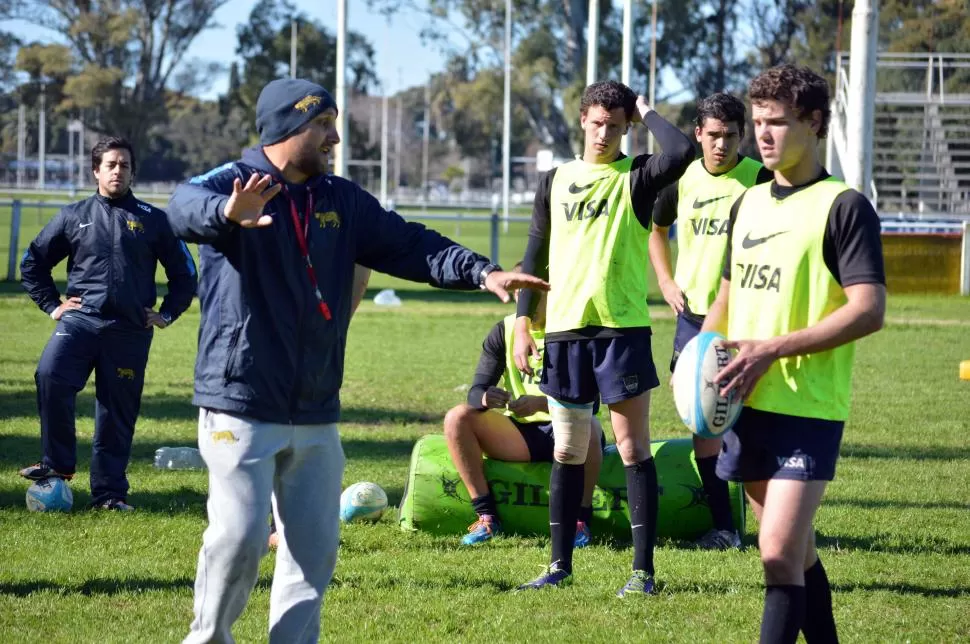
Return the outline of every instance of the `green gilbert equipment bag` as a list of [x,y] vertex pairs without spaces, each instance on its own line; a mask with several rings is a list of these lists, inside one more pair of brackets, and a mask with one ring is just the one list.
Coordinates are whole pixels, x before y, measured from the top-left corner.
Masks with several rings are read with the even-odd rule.
[[[402,530],[419,530],[440,535],[462,534],[476,519],[468,493],[451,461],[443,435],[427,435],[418,440],[412,453],[408,477],[400,509],[399,522]],[[672,539],[691,540],[698,538],[713,527],[699,475],[694,462],[691,438],[651,442],[651,448],[658,472],[659,491],[658,536]],[[497,502],[500,520],[504,531],[521,535],[548,535],[548,491],[551,463],[513,463],[485,458],[485,474]],[[611,536],[628,541],[631,533],[624,467],[615,446],[609,444],[603,454],[603,464],[593,498],[593,517],[591,529],[596,536]],[[744,533],[744,506],[742,485],[729,482],[729,493],[736,527]]]

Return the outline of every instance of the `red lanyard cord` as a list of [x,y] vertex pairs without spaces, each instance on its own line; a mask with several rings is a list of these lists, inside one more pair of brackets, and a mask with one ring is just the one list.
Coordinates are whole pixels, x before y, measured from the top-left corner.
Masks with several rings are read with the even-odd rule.
[[318,301],[319,309],[325,320],[329,321],[332,317],[329,307],[323,299],[309,254],[308,243],[309,222],[314,213],[314,202],[312,192],[308,186],[307,191],[307,206],[302,226],[295,202],[290,196],[284,185],[281,181],[281,188],[289,203],[291,216],[296,234],[297,241],[313,291]]

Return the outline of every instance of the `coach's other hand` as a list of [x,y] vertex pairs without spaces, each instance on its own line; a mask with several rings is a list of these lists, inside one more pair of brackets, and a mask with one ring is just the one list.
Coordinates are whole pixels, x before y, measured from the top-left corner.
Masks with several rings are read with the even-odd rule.
[[502,271],[491,271],[486,277],[484,285],[485,289],[495,294],[502,302],[507,303],[512,300],[509,292],[522,288],[529,288],[541,291],[548,291],[550,287],[548,283],[534,276],[525,273]]
[[263,213],[264,206],[282,189],[282,184],[270,185],[272,178],[269,174],[260,178],[257,173],[253,173],[244,187],[239,177],[235,179],[233,185],[233,192],[225,204],[223,214],[227,219],[245,228],[264,227],[272,224],[272,217]]
[[74,310],[82,308],[82,298],[75,296],[68,298],[65,302],[61,303],[51,314],[52,319],[56,320],[60,320],[62,315],[67,311]]
[[148,307],[145,307],[146,321],[146,328],[155,327],[161,329],[167,328],[168,324],[162,316],[161,314]]

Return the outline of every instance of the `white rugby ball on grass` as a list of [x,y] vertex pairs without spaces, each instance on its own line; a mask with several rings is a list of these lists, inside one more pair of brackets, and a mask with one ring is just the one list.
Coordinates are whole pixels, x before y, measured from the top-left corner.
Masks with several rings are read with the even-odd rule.
[[714,377],[733,357],[732,352],[723,346],[724,336],[713,332],[702,332],[688,342],[678,357],[673,376],[673,392],[677,410],[684,424],[696,435],[706,438],[720,437],[734,425],[743,407],[743,401],[733,389],[726,397],[720,395],[721,383],[714,382]]
[[358,482],[345,489],[341,495],[340,502],[340,519],[345,522],[375,522],[379,520],[388,506],[388,499],[383,489],[375,483],[367,482]]

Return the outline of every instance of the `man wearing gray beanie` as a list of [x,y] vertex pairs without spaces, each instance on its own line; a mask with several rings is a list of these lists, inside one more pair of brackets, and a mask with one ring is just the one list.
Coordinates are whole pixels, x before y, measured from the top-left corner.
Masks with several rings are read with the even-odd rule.
[[346,179],[326,174],[329,154],[340,141],[335,125],[337,106],[325,88],[302,79],[270,81],[258,98],[256,123],[261,145],[244,152],[241,160],[223,165],[176,188],[167,210],[173,229],[180,238],[199,244],[201,317],[193,403],[200,408],[198,442],[209,471],[208,526],[204,534],[195,586],[194,619],[185,643],[233,642],[231,627],[242,612],[257,579],[259,562],[267,547],[267,516],[273,506],[279,538],[270,604],[269,642],[292,644],[316,642],[320,634],[322,600],[336,563],[339,527],[338,515],[344,459],[337,428],[346,336],[352,305],[354,264],[441,288],[490,290],[506,302],[511,290],[526,287],[548,290],[548,284],[529,275],[510,273],[440,234],[384,209],[373,196]]

